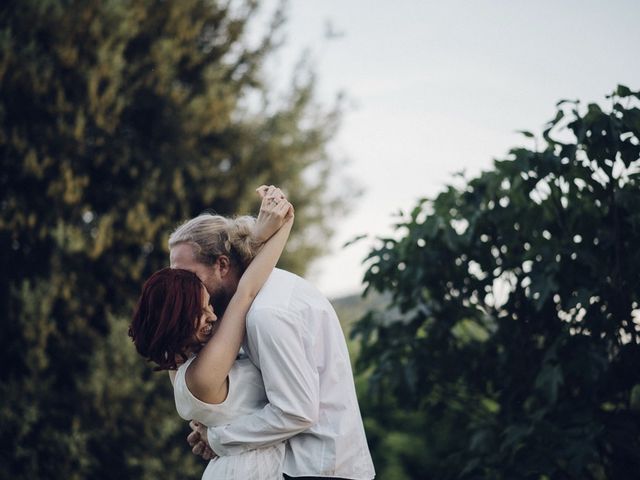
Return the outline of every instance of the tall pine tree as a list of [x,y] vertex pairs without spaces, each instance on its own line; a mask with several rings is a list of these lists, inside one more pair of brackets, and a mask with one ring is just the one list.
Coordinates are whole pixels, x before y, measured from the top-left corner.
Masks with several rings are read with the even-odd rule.
[[329,209],[344,203],[342,198],[327,198],[324,193],[335,165],[325,149],[337,125],[340,109],[322,110],[313,101],[313,75],[295,77],[286,99],[277,102],[264,82],[263,64],[275,48],[284,13],[276,11],[270,28],[256,46],[247,40],[247,27],[257,13],[258,2],[130,0],[18,0],[3,2],[0,12],[0,301],[1,311],[0,368],[0,476],[7,478],[199,478],[203,467],[189,452],[184,442],[185,424],[176,417],[166,376],[153,373],[136,355],[126,336],[129,313],[145,276],[167,264],[166,238],[175,224],[208,208],[224,215],[255,210],[254,188],[263,182],[281,185],[288,191],[296,207],[297,227],[282,265],[300,273],[327,241]]

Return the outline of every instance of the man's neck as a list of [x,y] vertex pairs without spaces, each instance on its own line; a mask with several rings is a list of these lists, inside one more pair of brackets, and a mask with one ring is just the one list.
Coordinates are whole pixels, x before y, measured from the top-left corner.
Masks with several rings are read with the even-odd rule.
[[236,292],[242,273],[235,267],[229,271],[225,277],[223,282],[222,295],[217,299],[215,307],[217,315],[222,316],[224,313],[232,297]]

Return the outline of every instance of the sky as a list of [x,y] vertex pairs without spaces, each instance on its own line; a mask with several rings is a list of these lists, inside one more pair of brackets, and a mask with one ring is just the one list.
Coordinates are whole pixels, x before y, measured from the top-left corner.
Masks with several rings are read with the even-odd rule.
[[[274,85],[285,85],[301,56],[309,58],[318,78],[317,101],[330,107],[339,91],[346,94],[346,109],[340,129],[330,148],[336,158],[348,160],[342,171],[364,190],[346,217],[333,220],[336,232],[331,245],[331,254],[313,263],[309,277],[329,298],[362,292],[363,259],[380,236],[391,235],[396,212],[410,210],[421,197],[433,197],[453,181],[453,174],[464,170],[468,177],[490,168],[494,159],[505,158],[511,147],[533,144],[516,131],[527,130],[540,134],[545,123],[555,115],[555,103],[565,98],[602,103],[619,83],[640,90],[640,2],[629,0],[539,0],[535,2],[515,0],[470,0],[464,1],[398,0],[391,2],[364,0],[289,0],[284,45],[273,58],[267,69]],[[346,248],[342,245],[360,234],[368,237]],[[266,13],[278,2],[269,0],[262,7]]]

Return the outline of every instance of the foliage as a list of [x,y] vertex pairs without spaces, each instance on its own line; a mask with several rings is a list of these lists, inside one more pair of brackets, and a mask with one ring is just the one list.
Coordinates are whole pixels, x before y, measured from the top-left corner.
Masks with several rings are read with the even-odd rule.
[[[415,442],[422,440],[427,453],[437,449],[440,457],[426,462],[421,472],[410,478],[465,479],[633,479],[640,470],[640,379],[637,368],[640,363],[640,213],[640,93],[619,85],[607,110],[593,103],[584,108],[577,102],[563,101],[542,134],[543,148],[513,148],[508,159],[495,162],[493,170],[451,186],[432,200],[424,199],[397,223],[397,238],[384,238],[368,257],[367,289],[392,296],[391,311],[371,311],[357,323],[353,333],[361,340],[360,370],[369,369],[372,397],[380,405],[397,405],[419,413],[426,424],[422,433],[416,432],[414,421],[406,420],[406,426],[384,423],[399,420],[395,412],[381,418],[382,427],[411,432]],[[431,428],[444,429],[440,438],[432,438]]]
[[198,478],[202,470],[184,443],[186,425],[176,416],[166,375],[153,374],[136,355],[126,335],[127,320],[143,279],[167,262],[166,239],[174,225],[208,208],[223,214],[255,212],[254,188],[263,182],[283,185],[296,205],[297,229],[282,265],[299,273],[321,252],[330,232],[327,219],[345,199],[325,194],[335,165],[325,149],[339,121],[339,105],[327,112],[314,105],[314,77],[304,65],[295,75],[286,98],[278,99],[265,82],[262,66],[278,43],[284,11],[278,10],[261,41],[249,41],[248,29],[259,5],[256,1],[187,0],[173,3],[160,0],[28,0],[3,2],[0,11],[0,300],[2,315],[0,394],[0,478]]

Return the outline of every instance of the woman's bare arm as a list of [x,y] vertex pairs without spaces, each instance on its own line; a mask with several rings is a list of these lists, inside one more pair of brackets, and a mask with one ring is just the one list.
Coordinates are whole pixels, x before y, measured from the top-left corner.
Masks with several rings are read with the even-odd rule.
[[[186,372],[186,379],[189,389],[197,398],[208,403],[221,403],[227,396],[227,376],[238,354],[245,332],[246,315],[254,299],[268,278],[280,257],[289,235],[293,222],[293,206],[285,199],[280,199],[277,207],[279,213],[285,220],[283,225],[265,244],[244,272],[239,282],[237,289],[227,307],[216,333],[200,351]],[[263,202],[270,202],[266,196]]]

